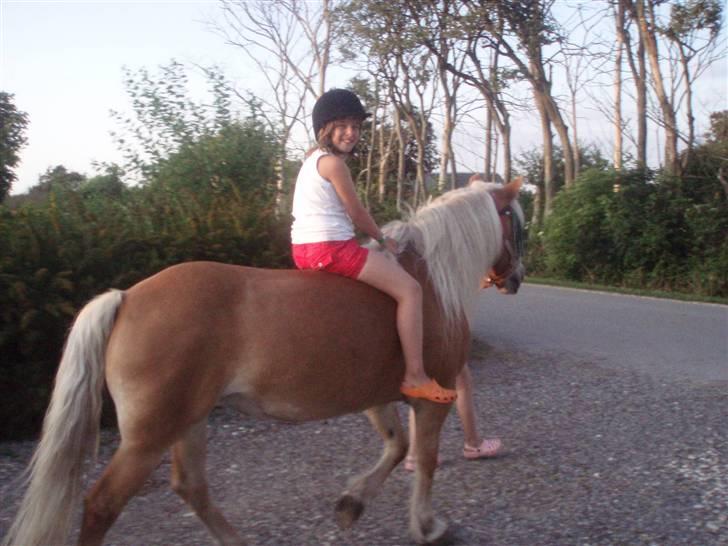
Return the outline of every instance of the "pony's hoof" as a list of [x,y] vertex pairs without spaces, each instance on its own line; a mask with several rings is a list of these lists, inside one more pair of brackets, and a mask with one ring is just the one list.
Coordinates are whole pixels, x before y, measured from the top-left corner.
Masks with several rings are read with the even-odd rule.
[[419,526],[411,528],[411,533],[414,540],[419,544],[426,544],[430,545],[437,544],[445,544],[449,542],[449,536],[447,535],[448,525],[441,519],[433,517],[428,522],[420,522]]
[[364,510],[364,504],[359,500],[348,494],[344,494],[338,501],[335,508],[337,524],[343,529],[347,529],[353,525],[360,517]]

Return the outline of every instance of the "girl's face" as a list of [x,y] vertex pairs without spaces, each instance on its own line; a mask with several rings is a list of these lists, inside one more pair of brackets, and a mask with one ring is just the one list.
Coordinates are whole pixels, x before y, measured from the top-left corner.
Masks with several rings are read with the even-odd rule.
[[330,134],[331,142],[335,150],[344,154],[348,154],[352,152],[360,137],[361,131],[361,120],[354,118],[343,118],[332,122],[332,129]]

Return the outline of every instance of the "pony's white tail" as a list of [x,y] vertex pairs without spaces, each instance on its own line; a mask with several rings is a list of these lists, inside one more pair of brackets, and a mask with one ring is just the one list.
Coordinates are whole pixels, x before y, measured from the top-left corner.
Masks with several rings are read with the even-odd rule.
[[81,492],[81,478],[87,457],[96,457],[104,378],[104,360],[107,341],[123,298],[123,291],[113,290],[95,298],[81,310],[69,334],[56,378],[51,401],[44,420],[42,436],[25,475],[28,487],[15,520],[3,541],[3,546],[43,546],[64,544],[68,534],[72,516]]

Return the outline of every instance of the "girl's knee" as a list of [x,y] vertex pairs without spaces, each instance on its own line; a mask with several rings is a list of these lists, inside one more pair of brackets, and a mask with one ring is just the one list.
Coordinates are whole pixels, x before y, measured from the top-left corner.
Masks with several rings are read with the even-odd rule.
[[405,298],[412,301],[422,301],[422,288],[418,281],[417,281],[412,277],[408,275],[408,280],[404,284],[404,288],[403,290]]

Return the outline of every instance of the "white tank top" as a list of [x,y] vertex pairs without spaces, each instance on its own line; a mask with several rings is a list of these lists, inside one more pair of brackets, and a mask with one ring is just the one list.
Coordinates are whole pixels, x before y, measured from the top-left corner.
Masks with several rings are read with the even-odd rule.
[[354,237],[354,226],[335,190],[333,184],[321,176],[318,171],[318,160],[328,153],[317,149],[305,160],[299,172],[296,182],[294,194],[292,212],[294,219],[291,230],[291,240],[293,244],[303,244],[327,241],[339,241],[348,240]]

